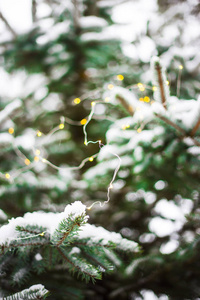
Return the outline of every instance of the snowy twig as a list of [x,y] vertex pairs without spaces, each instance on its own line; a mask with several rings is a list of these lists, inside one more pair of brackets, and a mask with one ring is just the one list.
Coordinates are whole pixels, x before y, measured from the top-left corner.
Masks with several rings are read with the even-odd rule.
[[162,75],[162,71],[160,63],[156,62],[158,63],[155,63],[155,69],[157,73],[158,77],[158,81],[160,92],[162,104],[165,109],[167,109],[166,103],[166,99],[165,95],[164,86]]
[[178,131],[184,135],[185,136],[187,136],[187,134],[185,130],[175,123],[164,116],[157,113],[155,113],[155,115],[166,123],[173,127]]
[[0,18],[5,24],[8,29],[16,39],[17,36],[17,33],[15,31],[10,25],[6,19],[3,15],[1,11],[0,14]]
[[[178,131],[184,136],[182,137],[187,137],[189,136],[192,140],[196,146],[200,146],[200,142],[193,137],[192,133],[189,134],[182,128],[178,125],[164,116],[163,116],[159,114],[155,113],[155,115],[166,123],[173,127],[174,128]],[[196,123],[199,123],[197,128],[198,128],[200,124],[200,120]],[[194,128],[198,125],[196,124]],[[192,132],[195,130],[193,128]],[[194,133],[195,133],[197,129],[196,129]]]
[[134,110],[132,106],[128,104],[124,98],[120,95],[116,95],[116,97],[120,102],[122,105],[131,116],[133,116],[134,112]]
[[200,116],[199,118],[195,125],[190,133],[191,136],[194,136],[200,125]]
[[36,0],[32,0],[32,12],[31,10],[32,14],[32,22],[35,23],[36,21],[36,17],[37,5]]

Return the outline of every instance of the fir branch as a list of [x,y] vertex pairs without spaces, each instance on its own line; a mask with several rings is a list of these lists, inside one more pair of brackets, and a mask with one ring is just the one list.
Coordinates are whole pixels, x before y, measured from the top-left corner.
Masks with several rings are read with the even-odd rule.
[[[70,258],[61,250],[62,249],[57,247],[57,249],[60,254],[68,264],[72,266],[71,272],[72,271],[74,272],[75,268],[78,272],[78,277],[81,273],[83,279],[85,279],[87,283],[88,282],[90,278],[94,283],[95,279],[101,279],[100,272],[95,268],[87,263],[84,266],[83,262],[78,261],[79,265],[74,263],[74,262],[70,260]],[[90,270],[92,272],[89,272],[89,268]],[[88,271],[86,269],[87,267]]]
[[37,235],[45,231],[46,231],[46,227],[44,230],[44,228],[39,231],[29,229],[22,226],[16,226],[16,230],[22,232],[24,232],[32,234]]
[[29,289],[26,289],[22,291],[6,297],[0,298],[0,300],[30,300],[41,300],[46,299],[49,293],[49,291],[45,289],[43,285],[39,284],[31,286]]
[[2,13],[1,11],[0,13],[0,18],[5,24],[8,29],[12,34],[14,37],[15,39],[17,37],[17,33],[15,31],[8,22],[7,20]]

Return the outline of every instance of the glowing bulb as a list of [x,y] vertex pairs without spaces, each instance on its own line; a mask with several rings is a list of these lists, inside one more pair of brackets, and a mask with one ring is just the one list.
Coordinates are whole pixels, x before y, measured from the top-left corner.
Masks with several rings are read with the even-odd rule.
[[60,129],[64,129],[64,124],[62,122],[59,126]]
[[117,76],[117,80],[122,81],[124,78],[124,76],[120,74],[118,75]]
[[179,69],[182,70],[183,68],[183,66],[181,65],[179,65]]
[[166,84],[167,85],[169,85],[169,81],[167,79]]
[[42,160],[43,163],[46,163],[47,161],[44,157]]
[[139,133],[143,130],[140,128],[138,128],[137,131]]
[[153,91],[157,91],[157,87],[155,86],[153,86],[152,89]]
[[110,97],[106,97],[105,100],[105,102],[109,102],[110,101]]
[[39,157],[37,156],[35,156],[34,159],[35,162],[38,162],[39,161]]
[[24,162],[27,166],[31,164],[29,163],[31,163],[29,159],[26,158],[24,161]]
[[126,130],[126,125],[124,123],[122,126],[123,131],[124,130]]
[[114,87],[114,85],[112,84],[108,84],[107,88],[110,90],[112,90]]
[[43,236],[44,236],[45,232],[43,232],[38,235]]
[[128,124],[127,123],[126,128],[130,128],[130,125]]
[[90,158],[89,158],[90,163],[91,162],[95,159],[91,156]]
[[14,127],[13,129],[12,127],[8,129],[9,134],[13,134],[14,132]]
[[84,145],[88,146],[87,145],[87,141],[84,141]]
[[76,98],[72,101],[76,104],[78,104],[82,101],[81,100],[80,98]]
[[42,136],[42,132],[38,130],[37,132],[37,136],[40,137]]
[[82,119],[80,122],[81,125],[85,125],[87,123],[87,119]]
[[38,149],[36,149],[35,153],[36,155],[40,155],[40,150]]
[[143,98],[139,98],[139,102],[140,100],[141,102],[145,100]]
[[144,91],[145,89],[144,85],[142,83],[138,83],[137,85],[140,91]]
[[109,186],[109,189],[112,189],[113,187],[113,185],[111,183]]
[[10,174],[8,173],[6,173],[5,176],[6,179],[10,179]]
[[96,103],[93,101],[91,102],[91,106],[95,106]]
[[145,96],[144,99],[145,102],[150,102],[150,98],[147,96]]

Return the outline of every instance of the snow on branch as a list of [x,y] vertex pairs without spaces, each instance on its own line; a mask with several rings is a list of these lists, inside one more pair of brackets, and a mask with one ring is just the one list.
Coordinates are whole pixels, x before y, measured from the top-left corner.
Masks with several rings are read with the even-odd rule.
[[21,107],[22,103],[20,99],[17,99],[15,100],[6,106],[0,113],[0,124],[6,120],[10,115],[14,113]]
[[49,292],[45,288],[43,285],[39,284],[35,285],[33,285],[29,288],[22,291],[6,297],[0,298],[0,300],[25,300],[30,299],[34,300],[41,299],[41,300],[46,298]]

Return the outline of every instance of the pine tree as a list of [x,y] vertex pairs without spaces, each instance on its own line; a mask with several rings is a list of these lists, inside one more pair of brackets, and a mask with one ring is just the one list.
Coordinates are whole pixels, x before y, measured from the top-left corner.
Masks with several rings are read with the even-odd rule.
[[[13,97],[12,88],[1,94],[0,130],[1,164],[0,213],[0,298],[6,299],[94,299],[198,299],[199,293],[199,160],[199,61],[198,57],[199,41],[199,4],[189,1],[177,3],[159,1],[152,18],[150,12],[145,29],[141,30],[130,45],[137,55],[130,59],[123,54],[127,42],[112,37],[109,30],[115,27],[112,16],[113,5],[125,2],[77,0],[71,1],[38,1],[32,0],[33,29],[23,34],[18,34],[1,12],[0,17],[13,37],[2,44],[4,74],[12,87],[17,81],[18,91]],[[48,15],[40,17],[40,5],[46,5]],[[144,1],[137,1],[144,10]],[[147,55],[147,45],[151,46]],[[189,31],[191,25],[193,32]]]

